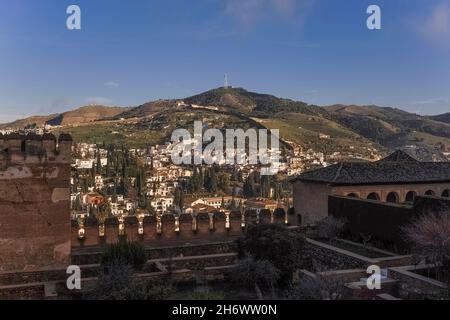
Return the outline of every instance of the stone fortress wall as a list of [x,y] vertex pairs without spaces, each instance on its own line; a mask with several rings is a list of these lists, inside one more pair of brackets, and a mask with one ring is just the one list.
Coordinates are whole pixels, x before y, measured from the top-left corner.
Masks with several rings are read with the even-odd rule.
[[6,136],[0,135],[0,271],[15,271],[36,270],[43,267],[55,267],[67,265],[70,260],[70,170],[72,138],[68,135],[60,134],[58,141],[51,133],[40,136],[30,134],[25,136],[14,133]]
[[196,215],[184,214],[179,216],[165,215],[154,217],[137,216],[121,218],[111,218],[101,223],[97,221],[70,221],[70,172],[72,139],[70,135],[62,134],[57,138],[51,134],[38,135],[30,134],[25,136],[17,133],[6,135],[0,135],[0,272],[17,271],[33,271],[45,268],[65,267],[70,263],[71,249],[83,246],[97,246],[118,241],[121,236],[131,240],[148,241],[155,244],[171,243],[171,239],[187,243],[203,241],[208,242],[236,237],[242,234],[243,229],[250,224],[261,223],[287,223],[289,218],[295,218],[291,215],[288,217],[286,208],[278,209],[274,212],[269,210],[223,213],[200,213]]
[[188,242],[194,240],[204,240],[208,241],[223,240],[240,236],[247,226],[254,224],[266,224],[270,223],[291,224],[290,220],[295,216],[288,215],[283,207],[274,211],[266,209],[259,211],[247,211],[242,214],[238,212],[225,213],[221,212],[211,213],[187,214],[175,215],[167,214],[157,217],[150,216],[140,217],[132,216],[123,218],[111,218],[102,223],[95,221],[72,221],[72,248],[81,247],[98,246],[103,244],[116,242],[122,237],[131,241],[139,241],[169,244],[173,240],[179,240]]

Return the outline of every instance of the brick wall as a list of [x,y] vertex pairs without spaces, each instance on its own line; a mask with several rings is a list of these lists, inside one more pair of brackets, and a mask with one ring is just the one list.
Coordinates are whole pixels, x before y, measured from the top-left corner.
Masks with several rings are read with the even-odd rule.
[[70,136],[61,135],[58,144],[54,136],[50,135],[39,136],[20,136],[15,133],[5,137],[0,135],[0,271],[9,271],[34,270],[45,267],[66,265],[69,261],[70,255],[70,182],[71,140]]

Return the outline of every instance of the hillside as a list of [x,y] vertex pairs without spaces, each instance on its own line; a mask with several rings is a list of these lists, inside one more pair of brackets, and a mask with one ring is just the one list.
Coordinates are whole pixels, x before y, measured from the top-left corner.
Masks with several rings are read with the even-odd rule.
[[367,158],[375,148],[382,153],[387,153],[389,149],[416,146],[425,157],[432,158],[433,153],[440,159],[442,155],[441,151],[450,150],[450,123],[445,123],[448,116],[426,117],[406,112],[398,109],[374,106],[336,105],[321,107],[301,102],[253,92],[240,88],[226,88],[222,87],[179,100],[159,100],[145,103],[133,108],[128,108],[97,106],[87,106],[60,114],[28,118],[2,125],[0,127],[21,128],[35,124],[40,125],[46,123],[61,126],[57,131],[73,133],[75,141],[124,143],[136,147],[141,147],[155,143],[162,143],[170,139],[170,133],[176,128],[189,128],[195,119],[209,122],[208,127],[235,128],[262,127],[280,130],[282,140],[298,144],[305,149],[311,149],[329,154],[336,152],[360,155]]
[[389,148],[397,148],[405,145],[409,145],[413,144],[430,148],[450,148],[450,124],[441,122],[425,117],[403,111],[398,109],[374,106],[354,106],[334,105],[325,108],[337,122],[363,136]]
[[248,121],[232,115],[218,114],[212,111],[197,109],[177,108],[172,110],[153,113],[153,116],[136,119],[132,119],[117,121],[99,121],[94,124],[90,123],[80,126],[63,127],[55,129],[53,133],[70,133],[76,142],[86,142],[91,143],[125,145],[131,148],[142,148],[150,145],[163,144],[170,140],[172,132],[176,129],[181,128],[187,128],[192,134],[193,124],[194,121],[202,121],[210,127],[221,128],[241,128],[246,129],[251,127]]
[[323,115],[327,112],[320,107],[309,105],[303,102],[279,98],[272,95],[251,92],[241,88],[225,88],[221,87],[185,99],[185,103],[207,106],[215,106],[257,117],[269,117],[281,112],[298,112],[309,115]]
[[148,102],[136,107],[128,109],[111,117],[116,120],[123,118],[125,119],[134,118],[140,118],[140,119],[148,117],[160,112],[172,110],[176,109],[177,105],[176,100],[158,100],[156,101]]
[[[305,148],[311,148],[318,151],[331,152],[355,152],[366,156],[370,153],[367,148],[384,149],[380,146],[361,136],[337,122],[333,121],[328,111],[321,107],[310,105],[302,102],[279,98],[272,95],[255,93],[241,88],[218,88],[180,100],[159,100],[146,103],[117,115],[113,120],[127,119],[143,123],[148,131],[154,128],[146,124],[164,123],[163,127],[173,127],[169,124],[175,115],[181,115],[177,122],[181,128],[185,120],[189,120],[194,114],[216,114],[215,121],[228,125],[230,117],[239,119],[251,126],[259,126],[276,129],[280,129],[282,140],[294,142],[300,144]],[[319,137],[319,133],[327,135],[331,138],[325,141]]]
[[88,105],[90,106],[85,106],[59,114],[54,114],[47,116],[34,116],[23,119],[17,120],[13,122],[0,125],[0,129],[9,128],[17,130],[18,129],[22,129],[26,127],[41,126],[47,123],[53,126],[57,126],[78,125],[108,118],[124,112],[128,108],[116,107],[110,107],[98,105]]
[[89,106],[85,106],[72,111],[66,112],[53,119],[47,122],[50,124],[54,123],[54,125],[74,125],[91,122],[111,117],[123,112],[125,108],[119,107],[110,107],[98,105],[91,105]]
[[449,113],[442,114],[440,115],[434,116],[428,117],[433,120],[442,122],[450,124],[450,111]]
[[0,129],[4,129],[8,128],[16,130],[31,126],[36,126],[40,127],[44,126],[46,122],[58,116],[57,114],[51,114],[53,115],[41,116],[33,116],[22,119],[19,119],[9,123],[0,124]]

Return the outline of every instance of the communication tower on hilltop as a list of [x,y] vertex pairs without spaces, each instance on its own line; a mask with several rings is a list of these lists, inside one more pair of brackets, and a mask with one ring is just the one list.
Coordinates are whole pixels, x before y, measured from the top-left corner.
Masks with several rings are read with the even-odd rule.
[[228,89],[227,88],[229,87],[228,82],[228,76],[229,75],[225,74],[224,79],[224,88]]

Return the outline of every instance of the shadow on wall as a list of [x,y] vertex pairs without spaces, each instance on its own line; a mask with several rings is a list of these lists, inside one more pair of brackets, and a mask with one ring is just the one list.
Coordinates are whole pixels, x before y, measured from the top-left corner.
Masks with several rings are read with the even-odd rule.
[[437,213],[450,214],[450,199],[427,196],[417,196],[412,204],[398,204],[390,203],[346,197],[334,196],[329,196],[329,214],[337,218],[346,218],[348,222],[346,225],[346,230],[353,239],[359,238],[363,234],[390,245],[394,245],[400,249],[405,248],[405,244],[403,240],[401,228],[406,225],[411,221],[421,215],[429,213]]

